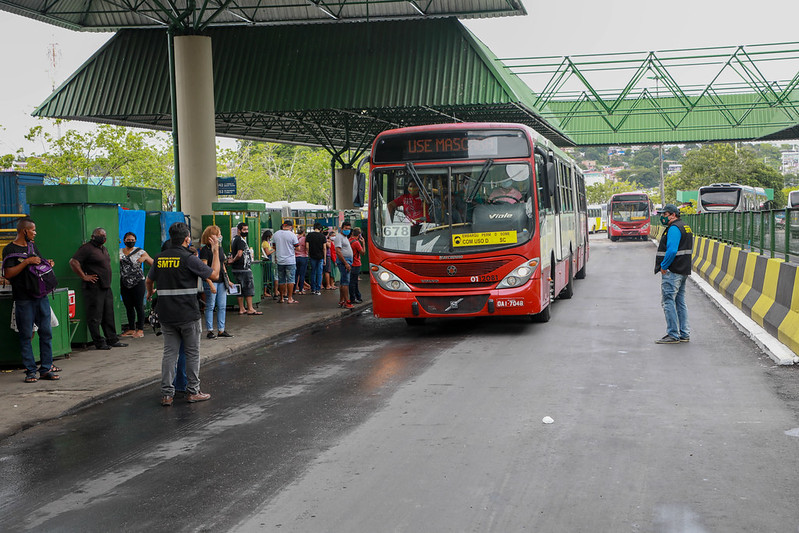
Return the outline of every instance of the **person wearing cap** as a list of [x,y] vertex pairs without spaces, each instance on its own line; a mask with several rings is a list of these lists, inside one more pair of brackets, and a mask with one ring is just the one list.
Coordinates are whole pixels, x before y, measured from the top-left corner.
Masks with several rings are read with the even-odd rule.
[[687,309],[685,301],[685,287],[687,279],[691,272],[691,266],[693,239],[691,228],[680,219],[680,209],[673,204],[668,204],[661,210],[660,221],[667,228],[660,240],[656,256],[654,274],[661,273],[661,282],[662,304],[665,316],[667,329],[665,336],[655,341],[658,344],[675,344],[690,341],[690,332]]
[[294,287],[296,272],[296,261],[295,250],[299,245],[299,239],[293,231],[293,224],[292,220],[288,219],[283,222],[281,229],[274,234],[272,239],[274,244],[278,275],[278,284],[279,298],[278,303],[283,303],[294,304],[299,303],[293,297]]

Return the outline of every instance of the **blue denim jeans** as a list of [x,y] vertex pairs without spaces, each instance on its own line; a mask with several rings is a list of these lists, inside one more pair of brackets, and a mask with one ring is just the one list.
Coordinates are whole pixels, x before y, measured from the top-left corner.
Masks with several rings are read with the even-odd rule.
[[205,316],[205,326],[208,331],[213,331],[213,316],[215,308],[217,312],[217,319],[218,331],[225,331],[226,317],[226,309],[227,295],[226,284],[223,282],[215,282],[214,286],[216,290],[215,294],[210,292],[210,287],[206,281],[203,281],[203,285],[205,296],[206,307],[204,312]]
[[301,257],[297,256],[296,259],[295,288],[295,291],[300,291],[304,290],[304,286],[308,263],[309,257]]
[[311,270],[311,277],[309,281],[311,288],[312,292],[317,292],[321,291],[323,269],[324,259],[316,259],[310,258]]
[[50,371],[53,359],[52,350],[51,310],[48,296],[37,299],[15,301],[15,318],[19,334],[21,355],[28,376],[36,376],[37,368],[32,347],[33,328],[35,323],[38,328],[40,355],[40,365],[37,369],[41,375]]
[[665,316],[667,328],[667,335],[677,339],[684,338],[689,338],[690,332],[687,309],[685,301],[685,287],[687,280],[687,276],[667,271],[662,277],[661,283],[662,301],[662,305]]

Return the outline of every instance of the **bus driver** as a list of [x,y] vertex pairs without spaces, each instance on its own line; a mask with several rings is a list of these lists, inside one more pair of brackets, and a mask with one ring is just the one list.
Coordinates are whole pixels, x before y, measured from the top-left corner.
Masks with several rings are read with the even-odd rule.
[[392,221],[394,220],[394,214],[398,207],[402,206],[404,215],[410,222],[413,226],[411,232],[412,235],[418,235],[421,228],[420,224],[427,221],[427,211],[426,206],[421,198],[419,189],[415,182],[411,182],[406,186],[405,193],[401,195],[387,204],[387,208]]

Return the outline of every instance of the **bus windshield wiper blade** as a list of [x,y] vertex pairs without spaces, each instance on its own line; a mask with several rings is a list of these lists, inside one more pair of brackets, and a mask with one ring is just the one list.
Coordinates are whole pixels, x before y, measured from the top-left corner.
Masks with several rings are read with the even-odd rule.
[[419,176],[412,162],[408,162],[406,167],[414,182],[418,188],[423,199],[428,205],[432,205],[433,201],[432,197],[423,185]]
[[479,176],[470,190],[465,200],[467,203],[473,201],[478,189],[484,181],[487,175],[489,169],[493,164],[493,159],[488,159],[485,163],[480,172]]

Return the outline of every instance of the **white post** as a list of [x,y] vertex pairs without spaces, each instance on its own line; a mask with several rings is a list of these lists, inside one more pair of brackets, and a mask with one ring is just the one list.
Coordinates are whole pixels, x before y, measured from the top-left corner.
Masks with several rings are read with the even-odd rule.
[[216,172],[215,115],[213,78],[212,45],[210,36],[175,36],[175,69],[180,169],[180,191],[182,212],[191,216],[193,237],[197,237],[202,230],[201,214],[211,214],[211,203],[217,199]]

